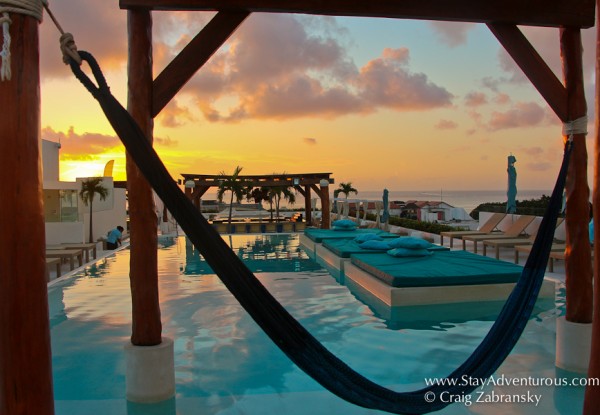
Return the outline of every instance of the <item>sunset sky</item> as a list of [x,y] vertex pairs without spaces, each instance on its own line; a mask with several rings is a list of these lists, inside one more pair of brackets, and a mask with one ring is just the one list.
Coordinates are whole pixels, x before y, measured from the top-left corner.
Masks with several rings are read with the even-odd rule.
[[[507,155],[514,154],[517,159],[518,182],[521,189],[551,189],[563,154],[560,122],[485,25],[385,19],[339,18],[298,15],[253,14],[155,120],[155,147],[175,180],[183,173],[216,174],[242,165],[244,174],[331,172],[337,182],[351,182],[358,190],[500,189],[506,189]],[[61,180],[102,174],[105,162],[115,159],[115,179],[125,179],[125,152],[96,102],[62,62],[58,44],[59,33],[47,16],[41,26],[42,138],[61,142]],[[87,50],[97,58],[116,97],[126,104],[127,33],[126,12],[119,9],[117,0],[55,0],[49,4],[65,30],[73,33],[79,50]],[[212,18],[212,13],[154,12],[154,73],[155,77],[189,40]],[[521,28],[556,73],[562,79],[558,29]],[[595,29],[583,30],[585,75],[590,119],[587,151],[592,151]]]

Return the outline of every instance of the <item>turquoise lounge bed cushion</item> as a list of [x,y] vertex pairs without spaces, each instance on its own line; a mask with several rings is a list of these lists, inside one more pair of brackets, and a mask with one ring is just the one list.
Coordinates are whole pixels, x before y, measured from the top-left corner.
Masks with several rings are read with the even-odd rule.
[[397,235],[387,232],[382,231],[377,229],[370,229],[362,228],[351,230],[339,230],[321,229],[311,228],[304,231],[305,236],[315,242],[320,243],[325,239],[330,239],[334,238],[341,239],[353,239],[360,234],[365,233],[371,233],[376,234],[383,237],[397,237]]
[[351,260],[353,264],[389,285],[393,287],[416,287],[489,284],[514,283],[519,279],[523,268],[521,266],[464,251],[436,251],[433,255],[421,257],[396,258],[384,253],[360,254],[351,254]]
[[387,254],[393,257],[417,257],[428,256],[432,254],[432,252],[426,249],[418,249],[398,248],[394,248],[387,251]]
[[[326,239],[322,239],[323,246],[341,258],[349,258],[353,254],[365,253],[366,254],[377,254],[380,252],[377,251],[361,248],[359,243],[353,239],[347,238],[340,238],[332,239],[328,238]],[[433,245],[428,249],[431,251],[448,251],[449,248],[437,245]],[[397,235],[387,236],[384,235],[381,240],[388,241],[397,237]]]

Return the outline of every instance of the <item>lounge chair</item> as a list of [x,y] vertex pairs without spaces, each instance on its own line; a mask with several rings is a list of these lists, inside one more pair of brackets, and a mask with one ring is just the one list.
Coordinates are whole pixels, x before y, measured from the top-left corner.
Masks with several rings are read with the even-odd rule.
[[[520,245],[533,245],[537,234],[537,230],[527,238],[507,238],[487,239],[482,241],[483,247],[483,255],[486,256],[487,254],[487,247],[489,246],[495,248],[495,258],[499,260],[499,252],[501,247],[514,247]],[[563,218],[558,218],[557,220],[556,229],[560,226],[564,220]]]
[[477,254],[477,246],[479,241],[490,239],[502,239],[517,238],[524,233],[525,230],[534,220],[536,216],[522,215],[505,231],[487,235],[466,235],[462,237],[463,245],[463,250],[466,250],[466,241],[472,241],[474,246],[473,252]]
[[440,233],[441,241],[440,245],[443,245],[444,236],[449,237],[450,241],[450,248],[454,247],[453,246],[453,239],[459,239],[463,236],[468,235],[475,235],[488,234],[492,233],[496,229],[498,225],[506,215],[505,213],[493,213],[488,219],[480,228],[479,230],[463,231],[449,231]]
[[[515,264],[519,264],[519,253],[525,253],[529,254],[531,251],[533,246],[532,245],[528,245],[522,246],[515,246],[514,256],[514,260]],[[551,245],[551,252],[560,252],[565,250],[566,248],[566,244],[564,243],[556,243]]]

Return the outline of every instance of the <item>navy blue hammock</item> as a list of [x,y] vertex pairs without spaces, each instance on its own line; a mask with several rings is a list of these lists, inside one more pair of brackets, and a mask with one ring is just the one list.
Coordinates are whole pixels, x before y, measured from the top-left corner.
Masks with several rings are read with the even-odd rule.
[[542,283],[554,235],[556,222],[561,205],[571,147],[570,141],[566,144],[560,172],[547,209],[542,221],[533,247],[519,280],[489,332],[467,360],[446,377],[458,381],[407,392],[397,392],[379,385],[356,372],[327,349],[298,322],[267,290],[236,255],[178,187],[144,134],[127,111],[112,95],[97,62],[90,53],[79,51],[81,58],[89,63],[97,84],[93,83],[76,62],[71,60],[70,65],[73,72],[99,103],[107,118],[140,170],[189,238],[228,289],[261,328],[284,353],[300,368],[324,387],[341,398],[360,406],[400,414],[419,414],[440,410],[449,404],[436,399],[428,403],[425,398],[438,397],[443,392],[453,395],[470,394],[477,385],[464,385],[460,380],[467,377],[481,379],[491,377],[514,347],[530,317]]

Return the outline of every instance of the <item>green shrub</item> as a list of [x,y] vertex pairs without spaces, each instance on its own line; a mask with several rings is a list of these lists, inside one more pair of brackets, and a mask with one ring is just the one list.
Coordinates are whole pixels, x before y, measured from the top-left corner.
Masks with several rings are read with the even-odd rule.
[[[459,227],[454,227],[437,223],[427,222],[417,220],[395,217],[390,217],[389,224],[392,225],[415,230],[420,231],[426,232],[434,234],[440,234],[441,232],[448,231],[466,230],[469,228]],[[376,215],[367,213],[367,219],[372,221],[376,221]]]
[[[523,215],[543,216],[550,200],[550,196],[543,195],[538,199],[532,199],[521,201],[517,200],[516,203],[517,207],[516,214]],[[490,202],[481,204],[474,209],[470,214],[470,216],[477,220],[479,219],[479,212],[506,212],[506,202]]]

